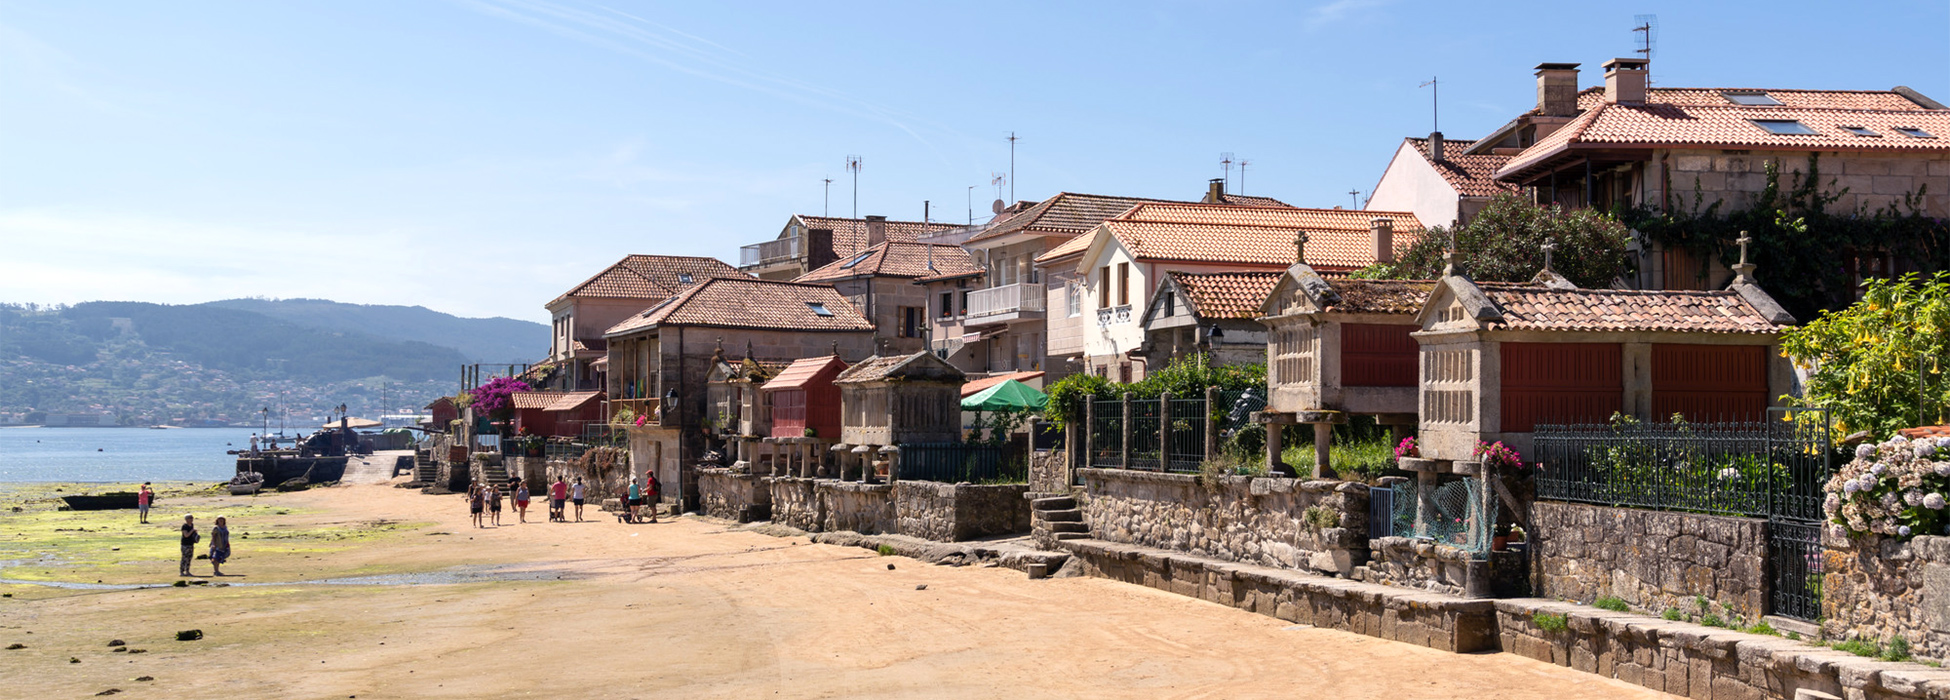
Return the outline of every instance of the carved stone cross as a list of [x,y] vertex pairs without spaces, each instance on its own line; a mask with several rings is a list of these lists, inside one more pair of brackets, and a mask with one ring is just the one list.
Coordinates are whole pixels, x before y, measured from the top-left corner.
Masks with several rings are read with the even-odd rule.
[[1551,271],[1553,267],[1553,255],[1556,245],[1555,240],[1546,240],[1541,247],[1544,254],[1544,262],[1543,269],[1546,271]]
[[1456,246],[1455,233],[1453,229],[1448,233],[1445,257],[1445,265],[1442,276],[1451,276],[1460,274],[1462,268],[1461,261],[1461,256]]
[[1737,275],[1734,283],[1756,284],[1752,274],[1757,266],[1750,262],[1749,255],[1749,247],[1753,240],[1747,231],[1743,230],[1740,236],[1736,241],[1740,247],[1740,261],[1733,268]]
[[1305,247],[1310,238],[1304,230],[1300,230],[1296,232],[1296,237],[1294,243],[1296,252],[1295,257],[1295,262],[1301,264],[1305,264]]

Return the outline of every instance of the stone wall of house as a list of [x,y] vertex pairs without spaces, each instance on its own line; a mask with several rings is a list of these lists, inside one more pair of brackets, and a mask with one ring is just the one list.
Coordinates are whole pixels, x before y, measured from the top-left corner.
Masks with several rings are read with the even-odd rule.
[[825,517],[822,506],[814,487],[816,479],[795,477],[768,477],[766,481],[771,501],[771,518],[773,522],[809,532],[819,531]]
[[1859,638],[1885,644],[1900,636],[1918,655],[1942,659],[1950,656],[1950,537],[1924,536],[1905,542],[1868,534],[1855,540],[1829,533],[1824,534],[1825,550],[1821,567],[1824,636],[1835,639]]
[[814,480],[814,491],[821,504],[822,518],[817,531],[850,531],[866,534],[896,533],[897,529],[892,485],[884,483],[870,484],[824,479]]
[[1590,604],[1599,597],[1616,596],[1635,608],[1657,612],[1670,607],[1697,614],[1695,599],[1702,596],[1747,620],[1757,620],[1764,612],[1768,582],[1766,578],[1767,533],[1766,520],[1540,501],[1533,505],[1538,594]]
[[[1204,483],[1198,476],[1109,469],[1084,469],[1086,521],[1096,539],[1160,548],[1228,560],[1349,575],[1368,559],[1366,485],[1340,481],[1310,481],[1273,477],[1222,477],[1215,483]],[[1317,526],[1306,521],[1309,508],[1325,509],[1327,526]]]
[[1029,502],[1024,496],[1030,487],[1025,484],[977,485],[969,484],[950,484],[920,481],[900,481],[893,488],[898,534],[945,542],[963,541],[988,536],[1022,533],[1029,531]]
[[[1818,162],[1822,188],[1831,193],[1842,193],[1827,209],[1842,213],[1860,208],[1873,212],[1903,203],[1906,194],[1921,193],[1924,213],[1937,217],[1950,216],[1950,155],[1937,153],[1889,155],[1825,153]],[[1673,208],[1683,211],[1692,209],[1696,191],[1703,199],[1703,206],[1723,200],[1722,213],[1750,206],[1766,185],[1766,166],[1770,160],[1779,167],[1781,189],[1785,191],[1794,185],[1793,172],[1807,173],[1810,165],[1808,154],[1741,153],[1716,150],[1674,150],[1664,157]],[[1648,189],[1648,202],[1659,206],[1666,195],[1655,186]]]
[[708,516],[741,522],[752,522],[770,519],[772,502],[771,490],[764,478],[747,473],[739,473],[723,468],[701,468],[696,471],[703,513]]

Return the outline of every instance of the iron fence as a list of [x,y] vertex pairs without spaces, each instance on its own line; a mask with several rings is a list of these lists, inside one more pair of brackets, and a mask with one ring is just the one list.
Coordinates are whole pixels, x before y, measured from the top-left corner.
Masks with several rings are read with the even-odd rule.
[[1598,504],[1748,516],[1780,515],[1815,521],[1821,517],[1822,482],[1827,478],[1830,449],[1827,414],[1821,409],[1770,409],[1768,421],[1711,423],[1620,423],[1605,425],[1538,425],[1533,436],[1538,498]]
[[903,480],[928,481],[947,483],[992,483],[1025,481],[1027,476],[1025,465],[1019,458],[1013,459],[1004,446],[960,443],[919,443],[901,445],[899,478]]
[[1166,418],[1169,422],[1169,439],[1165,449],[1167,459],[1166,470],[1187,473],[1197,472],[1202,464],[1208,457],[1206,453],[1206,432],[1209,418],[1207,402],[1203,397],[1171,399],[1166,409]]
[[1094,416],[1089,427],[1091,433],[1089,463],[1091,467],[1106,468],[1117,468],[1122,466],[1123,442],[1123,403],[1117,400],[1097,400],[1093,402]]
[[1130,469],[1157,471],[1163,470],[1160,425],[1162,419],[1160,401],[1152,400],[1131,400],[1130,409],[1129,443],[1126,447],[1130,452],[1129,459]]
[[1768,562],[1772,575],[1770,607],[1773,614],[1809,621],[1822,617],[1822,562],[1821,525],[1817,523],[1792,522],[1778,519],[1769,522]]
[[1394,512],[1396,491],[1391,488],[1373,488],[1369,490],[1368,532],[1370,538],[1396,536]]

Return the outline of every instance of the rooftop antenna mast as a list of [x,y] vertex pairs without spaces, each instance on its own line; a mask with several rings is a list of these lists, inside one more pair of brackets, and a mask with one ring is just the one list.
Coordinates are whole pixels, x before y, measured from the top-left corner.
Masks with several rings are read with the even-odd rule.
[[[1658,22],[1655,14],[1643,14],[1634,16],[1634,27],[1632,31],[1639,34],[1638,40],[1639,48],[1634,51],[1649,63],[1653,57],[1658,30]],[[1647,83],[1648,87],[1652,84],[1648,70]]]
[[1245,191],[1246,173],[1247,167],[1250,163],[1248,159],[1241,158],[1238,163],[1240,177],[1238,190],[1238,194],[1244,195]]
[[1006,183],[1010,181],[1010,178],[1001,173],[996,173],[992,172],[992,178],[991,183],[996,189],[997,193],[996,197],[998,205],[1003,203],[1002,192],[1002,186]]
[[830,217],[830,185],[834,182],[832,178],[828,177],[823,179],[824,194],[823,197],[823,217]]
[[1232,165],[1234,162],[1233,152],[1221,152],[1221,161],[1223,176],[1223,181],[1228,188],[1230,188],[1231,182],[1230,178]]
[[859,219],[857,204],[858,184],[858,177],[862,164],[862,158],[857,155],[847,155],[845,168],[852,174],[853,186],[853,207],[852,218]]
[[975,185],[967,186],[968,225],[972,227],[972,191]]
[[1352,204],[1355,209],[1361,209],[1359,197],[1361,191],[1357,189],[1352,189],[1346,193],[1350,194]]
[[1432,131],[1439,133],[1439,79],[1433,76],[1430,81],[1423,82],[1417,87],[1430,87],[1432,90]]
[[[1009,201],[1015,201],[1015,144],[1019,139],[1012,130],[1007,140],[1010,145],[1010,169],[1009,173],[1010,195]],[[1000,193],[998,189],[998,200],[1000,197]]]

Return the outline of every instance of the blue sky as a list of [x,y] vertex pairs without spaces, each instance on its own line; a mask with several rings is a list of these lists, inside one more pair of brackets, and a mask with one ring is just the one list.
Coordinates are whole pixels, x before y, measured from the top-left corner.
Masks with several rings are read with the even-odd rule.
[[930,199],[938,220],[966,221],[971,184],[978,221],[995,195],[990,174],[1009,171],[1008,133],[1018,133],[1015,197],[1034,200],[1062,191],[1193,199],[1228,151],[1250,161],[1245,190],[1304,206],[1347,205],[1349,189],[1371,189],[1401,138],[1431,130],[1429,77],[1440,76],[1442,130],[1452,138],[1480,136],[1535,103],[1533,65],[1550,60],[1583,62],[1585,86],[1602,83],[1601,62],[1634,49],[1633,15],[1655,13],[1661,24],[1652,78],[1665,86],[1885,89],[1901,83],[1950,102],[1950,3],[1899,0],[1853,5],[1784,2],[1488,3],[1339,0],[1315,3],[682,3],[503,0],[296,2],[0,2],[0,302],[69,303],[102,298],[187,303],[239,296],[320,297],[363,303],[417,304],[457,314],[546,320],[543,303],[626,253],[709,255],[736,262],[737,246],[773,237],[791,212],[819,214],[827,176],[835,215],[852,213],[844,157],[861,155],[860,212],[916,220]]

